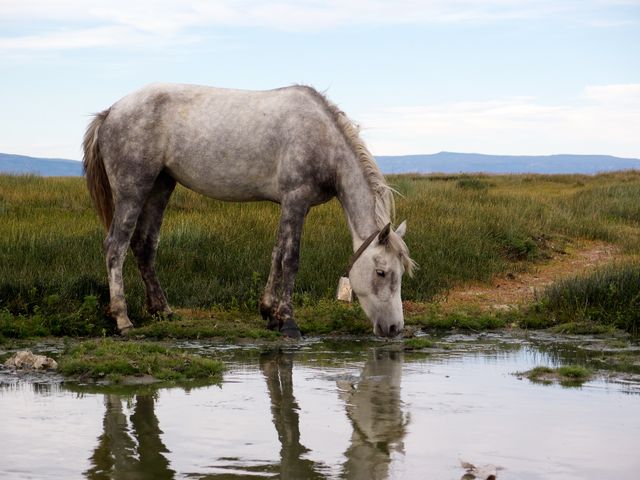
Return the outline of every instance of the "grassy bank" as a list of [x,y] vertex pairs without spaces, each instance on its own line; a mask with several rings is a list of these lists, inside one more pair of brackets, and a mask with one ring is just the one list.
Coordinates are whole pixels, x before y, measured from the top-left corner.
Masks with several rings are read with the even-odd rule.
[[560,333],[580,333],[579,329],[616,328],[636,334],[640,333],[640,263],[615,264],[603,267],[586,274],[581,274],[557,281],[541,293],[539,301],[529,310],[528,315],[532,320],[537,318],[554,326]]
[[[397,199],[397,220],[408,219],[407,243],[420,267],[415,277],[403,283],[403,299],[424,303],[453,286],[464,282],[485,281],[500,273],[525,269],[534,262],[541,262],[576,239],[604,240],[619,245],[625,254],[640,255],[640,171],[592,176],[569,175],[463,176],[401,176],[388,179],[404,196]],[[0,176],[0,334],[11,337],[39,334],[72,335],[99,335],[113,332],[113,325],[104,315],[108,292],[101,242],[104,234],[91,207],[83,179]],[[233,204],[211,200],[179,187],[170,202],[162,232],[158,261],[158,274],[173,307],[220,312],[255,312],[260,293],[267,277],[278,217],[278,206],[266,203]],[[335,200],[310,211],[303,234],[300,269],[294,298],[309,333],[321,333],[353,316],[354,332],[362,328],[361,311],[330,306],[338,277],[350,256],[350,239],[341,208]],[[125,265],[125,281],[131,316],[135,323],[151,323],[143,311],[143,289],[131,255]]]
[[220,381],[224,365],[220,361],[186,353],[179,350],[148,342],[134,342],[105,339],[84,341],[69,347],[59,361],[59,371],[66,376],[82,379],[105,380],[116,383],[132,378],[145,376],[152,381],[171,382],[180,382],[206,379]]

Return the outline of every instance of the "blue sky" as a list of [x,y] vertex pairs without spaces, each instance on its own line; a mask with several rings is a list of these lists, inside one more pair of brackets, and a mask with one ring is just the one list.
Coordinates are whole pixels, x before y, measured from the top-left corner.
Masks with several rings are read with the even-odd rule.
[[310,84],[323,91],[356,121],[374,154],[385,155],[453,151],[506,154],[588,153],[640,157],[640,0],[593,0],[571,1],[523,0],[403,0],[393,1],[283,0],[279,2],[248,0],[190,1],[152,0],[0,0],[0,152],[80,159],[80,140],[91,113],[104,109],[123,96],[149,82],[166,81],[252,89],[267,89],[295,83]]

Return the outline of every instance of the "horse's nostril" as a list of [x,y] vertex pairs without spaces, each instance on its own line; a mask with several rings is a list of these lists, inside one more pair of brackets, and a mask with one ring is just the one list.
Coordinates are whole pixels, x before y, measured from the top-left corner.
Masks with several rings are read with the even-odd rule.
[[397,332],[397,328],[395,324],[391,324],[389,328],[389,334],[392,336],[396,334]]

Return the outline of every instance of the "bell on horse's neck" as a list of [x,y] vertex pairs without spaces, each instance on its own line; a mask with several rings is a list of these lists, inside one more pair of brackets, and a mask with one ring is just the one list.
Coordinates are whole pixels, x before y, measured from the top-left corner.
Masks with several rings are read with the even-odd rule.
[[340,277],[336,296],[337,300],[348,302],[352,302],[353,291],[352,290],[349,278],[344,276]]

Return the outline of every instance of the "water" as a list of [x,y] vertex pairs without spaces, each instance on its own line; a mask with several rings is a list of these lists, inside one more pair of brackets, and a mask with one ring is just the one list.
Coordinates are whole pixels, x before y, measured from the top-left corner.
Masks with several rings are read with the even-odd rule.
[[222,478],[357,478],[460,479],[465,473],[459,461],[500,466],[498,479],[637,479],[640,474],[640,385],[633,379],[623,382],[599,378],[576,388],[535,384],[511,374],[538,365],[556,365],[575,360],[575,350],[558,345],[548,348],[517,340],[495,343],[466,342],[467,338],[450,338],[453,349],[427,353],[403,351],[400,344],[364,342],[305,342],[301,346],[282,348],[251,346],[233,348],[191,341],[180,345],[223,359],[229,365],[222,384],[186,388],[129,387],[109,388],[63,383],[54,374],[19,377],[6,372],[0,373],[0,420],[3,442],[0,452],[0,479],[49,478],[205,479]]

